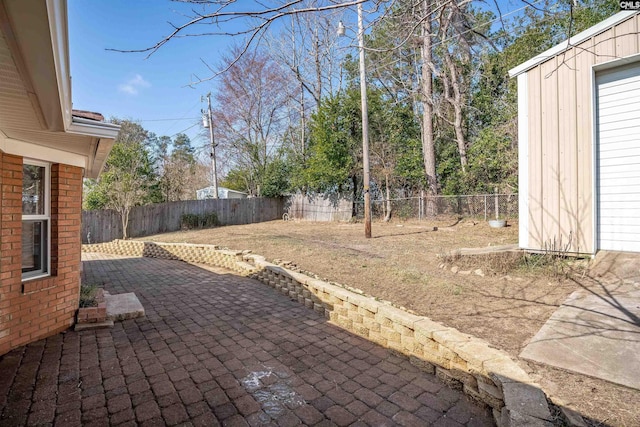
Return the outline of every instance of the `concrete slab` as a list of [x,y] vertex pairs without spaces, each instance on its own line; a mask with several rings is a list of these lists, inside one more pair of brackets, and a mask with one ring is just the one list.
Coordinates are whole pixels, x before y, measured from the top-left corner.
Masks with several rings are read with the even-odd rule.
[[584,290],[575,291],[551,317],[520,354],[522,358],[527,359],[602,379],[636,389],[640,389],[640,290],[631,288],[626,292],[597,294]]
[[621,282],[624,284],[640,284],[640,253],[605,251],[600,251],[596,256],[589,271],[590,276],[602,280],[607,283],[612,283]]
[[107,319],[114,321],[130,319],[145,316],[145,311],[136,294],[131,292],[132,293],[127,293],[112,295],[105,293],[105,298],[107,314]]

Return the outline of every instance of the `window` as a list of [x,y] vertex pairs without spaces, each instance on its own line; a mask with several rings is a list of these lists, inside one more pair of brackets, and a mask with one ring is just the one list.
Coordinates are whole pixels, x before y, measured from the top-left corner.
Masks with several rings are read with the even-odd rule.
[[50,233],[50,172],[48,164],[25,160],[23,167],[22,208],[22,276],[23,280],[49,275],[50,269],[50,259],[49,255],[50,249],[49,237]]

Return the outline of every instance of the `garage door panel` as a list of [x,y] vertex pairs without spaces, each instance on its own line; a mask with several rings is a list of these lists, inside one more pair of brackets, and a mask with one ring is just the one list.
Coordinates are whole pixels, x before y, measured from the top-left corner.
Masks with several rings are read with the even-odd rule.
[[[605,196],[615,200],[616,196],[619,199],[630,200],[640,199],[640,195],[638,193],[638,187],[633,185],[614,185],[612,184],[607,186],[601,186]],[[606,198],[602,198],[601,200],[606,201]]]
[[639,166],[635,164],[628,164],[626,165],[610,165],[605,167],[601,167],[599,172],[601,176],[604,175],[606,180],[606,175],[609,173],[617,173],[623,179],[626,175],[623,173],[630,172],[634,172],[638,170]]
[[633,199],[626,199],[630,196],[624,196],[624,200],[621,195],[606,195],[600,199],[601,209],[601,216],[609,216],[608,210],[613,209],[629,209],[640,210],[640,197],[635,196]]
[[630,177],[625,180],[626,182],[622,183],[618,180],[609,179],[601,181],[600,186],[602,190],[608,194],[624,194],[636,192],[640,186],[640,177]]
[[629,237],[640,234],[640,226],[624,225],[618,224],[620,225],[612,225],[608,227],[606,233],[602,236],[608,236],[609,239],[614,239],[620,241],[633,241],[633,237]]
[[631,66],[627,65],[614,70],[607,71],[596,76],[597,96],[597,185],[598,205],[597,236],[599,249],[640,252],[640,65]]
[[636,78],[631,78],[627,79],[624,79],[621,83],[616,85],[603,87],[601,85],[599,95],[602,102],[601,105],[605,105],[609,102],[613,102],[617,100],[624,102],[626,97],[627,100],[629,98],[624,96],[631,93],[640,92],[640,81]]
[[[620,216],[618,217],[600,217],[601,224],[611,226],[611,228],[618,227],[622,227],[627,230],[630,227],[640,227],[635,217],[629,216],[624,217]],[[629,214],[632,215],[632,213]]]
[[626,133],[628,134],[622,134],[616,137],[612,137],[606,138],[605,146],[601,148],[600,152],[603,157],[606,154],[611,152],[622,151],[628,149],[630,145],[632,146],[636,143],[637,139],[637,135]]
[[638,119],[640,111],[640,106],[634,105],[636,106],[626,106],[626,108],[622,107],[617,113],[613,114],[601,115],[600,118],[600,122],[602,129],[616,128],[626,128],[630,125],[629,121],[633,121]]
[[640,252],[640,241],[627,240],[623,241],[616,240],[614,236],[600,236],[600,249],[613,251],[636,252]]
[[640,76],[640,67],[636,64],[630,64],[632,65],[622,66],[615,69],[611,69],[597,73],[597,84],[604,89],[625,83],[629,79]]
[[640,82],[636,82],[634,88],[626,91],[620,91],[616,93],[612,93],[605,96],[603,96],[601,92],[600,101],[600,105],[607,106],[611,103],[617,103],[618,105],[622,105],[633,104],[634,97],[640,96]]
[[635,131],[637,130],[636,125],[631,121],[619,121],[621,122],[607,123],[600,126],[601,136],[605,139],[605,143],[610,137],[616,137],[620,135],[627,136],[633,136]]
[[605,158],[601,158],[600,163],[601,168],[625,167],[631,165],[635,166],[636,168],[640,167],[640,155],[633,154],[635,149],[630,149],[630,154],[626,156],[620,155],[615,157]]

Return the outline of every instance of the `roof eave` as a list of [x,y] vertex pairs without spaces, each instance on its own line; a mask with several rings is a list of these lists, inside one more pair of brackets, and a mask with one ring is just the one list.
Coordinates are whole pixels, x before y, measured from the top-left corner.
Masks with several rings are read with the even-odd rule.
[[120,125],[92,120],[74,116],[66,133],[73,133],[91,137],[92,151],[87,158],[87,163],[85,177],[90,178],[97,178],[103,169],[109,154],[120,129]]

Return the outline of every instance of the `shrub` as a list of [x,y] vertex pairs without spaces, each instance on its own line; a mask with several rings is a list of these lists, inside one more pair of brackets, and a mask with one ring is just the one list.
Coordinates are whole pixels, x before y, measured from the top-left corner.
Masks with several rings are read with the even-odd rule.
[[221,225],[215,212],[198,215],[199,214],[183,214],[181,217],[181,228],[186,230],[206,228],[210,228]]
[[82,284],[80,290],[79,308],[94,307],[98,306],[95,296],[98,288],[97,285],[93,284],[88,285]]

